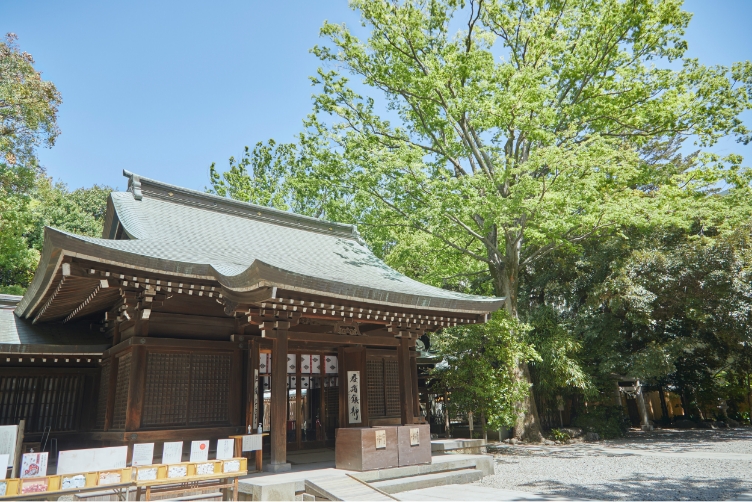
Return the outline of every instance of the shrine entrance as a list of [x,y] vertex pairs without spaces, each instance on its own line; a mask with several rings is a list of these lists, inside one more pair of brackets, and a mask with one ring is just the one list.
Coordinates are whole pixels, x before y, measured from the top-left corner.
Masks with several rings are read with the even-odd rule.
[[[299,351],[287,353],[287,374],[286,435],[287,449],[291,451],[334,446],[335,431],[339,426],[339,383],[337,354],[323,352]],[[271,432],[272,389],[271,360],[271,351],[260,351],[260,393],[258,401],[261,405],[260,418],[264,432]]]

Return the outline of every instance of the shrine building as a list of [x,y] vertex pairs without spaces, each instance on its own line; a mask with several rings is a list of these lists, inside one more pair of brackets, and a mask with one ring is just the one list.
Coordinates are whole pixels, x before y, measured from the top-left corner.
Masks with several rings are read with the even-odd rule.
[[36,274],[23,298],[0,297],[0,424],[14,424],[25,418],[27,438],[41,438],[45,431],[60,443],[107,445],[222,438],[261,428],[270,433],[264,448],[271,451],[270,471],[286,469],[286,450],[332,446],[337,428],[421,423],[415,343],[424,334],[452,326],[485,322],[503,300],[457,293],[423,284],[392,270],[368,249],[353,226],[329,222],[170,185],[126,172],[129,190],[109,195],[102,238],[92,238],[45,227],[44,247]]

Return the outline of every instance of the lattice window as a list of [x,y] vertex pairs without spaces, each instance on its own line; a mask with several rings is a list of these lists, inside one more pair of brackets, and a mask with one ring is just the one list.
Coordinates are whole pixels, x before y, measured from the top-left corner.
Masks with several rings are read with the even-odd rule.
[[[335,434],[335,429],[339,427],[339,389],[336,385],[335,387],[328,386],[325,387],[326,411],[326,433],[328,438],[333,438]],[[334,378],[328,377],[324,378],[330,378],[330,382],[334,382]]]
[[82,391],[84,377],[80,375],[56,375],[39,377],[39,390],[37,411],[31,421],[33,430],[43,430],[49,426],[53,430],[63,431],[76,429],[77,409]]
[[148,353],[147,358],[145,393],[142,417],[142,426],[186,425],[187,413],[190,365],[190,354],[184,354]]
[[103,430],[104,426],[106,413],[108,392],[109,388],[110,370],[111,365],[109,360],[105,360],[102,364],[102,370],[101,368],[98,396],[96,420],[94,428],[97,430]]
[[397,361],[392,359],[384,359],[384,385],[386,416],[400,416],[401,409],[400,404],[400,392],[398,366]]
[[113,417],[111,429],[116,430],[124,430],[126,418],[128,390],[131,370],[131,353],[128,353],[118,358],[118,370],[114,406]]
[[0,377],[0,425],[17,424],[19,420],[26,419],[26,432],[42,432],[48,426],[54,431],[70,431],[77,430],[85,376],[77,374],[44,374],[41,369],[42,375],[26,376],[11,375]]
[[384,375],[383,358],[367,360],[366,367],[367,371],[368,407],[369,418],[385,417],[384,381]]
[[17,424],[20,419],[26,419],[32,416],[37,395],[37,377],[25,376],[9,376],[3,377],[0,381],[0,424],[5,425]]
[[191,380],[189,418],[189,423],[193,424],[202,423],[216,423],[229,421],[229,389],[231,360],[230,355],[194,354],[191,357]]

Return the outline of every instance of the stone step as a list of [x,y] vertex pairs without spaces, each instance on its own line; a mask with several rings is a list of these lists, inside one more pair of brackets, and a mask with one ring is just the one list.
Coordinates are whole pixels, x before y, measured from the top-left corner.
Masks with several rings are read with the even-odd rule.
[[306,492],[325,499],[337,501],[390,501],[394,499],[382,493],[378,490],[366,484],[348,476],[332,478],[308,479],[305,482]]
[[426,464],[360,472],[353,474],[353,476],[362,481],[369,483],[391,479],[395,479],[428,474],[446,472],[464,469],[478,469],[484,472],[485,476],[494,474],[494,467],[493,458],[489,456],[469,455],[444,455],[446,456],[432,457],[432,464]]
[[372,486],[385,493],[392,494],[401,492],[452,484],[466,484],[481,480],[485,474],[481,470],[473,469],[462,469],[448,472],[445,471],[407,477],[382,480],[370,483]]

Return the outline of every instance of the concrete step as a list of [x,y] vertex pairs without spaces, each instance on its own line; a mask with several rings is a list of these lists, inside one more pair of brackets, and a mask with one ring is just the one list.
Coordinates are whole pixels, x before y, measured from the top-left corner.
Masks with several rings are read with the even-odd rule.
[[475,469],[459,469],[461,470],[436,472],[414,476],[375,481],[370,483],[372,486],[385,493],[392,494],[407,491],[445,485],[473,483],[482,479],[484,474],[481,470]]
[[390,501],[394,499],[386,495],[366,484],[348,476],[343,477],[329,478],[306,479],[305,483],[306,493],[330,500],[337,501]]
[[470,455],[454,454],[452,455],[433,456],[431,464],[425,464],[360,472],[353,474],[353,476],[362,481],[369,483],[390,479],[394,479],[442,472],[446,472],[464,469],[477,469],[483,471],[484,475],[490,475],[494,474],[494,464],[492,456],[482,455]]

